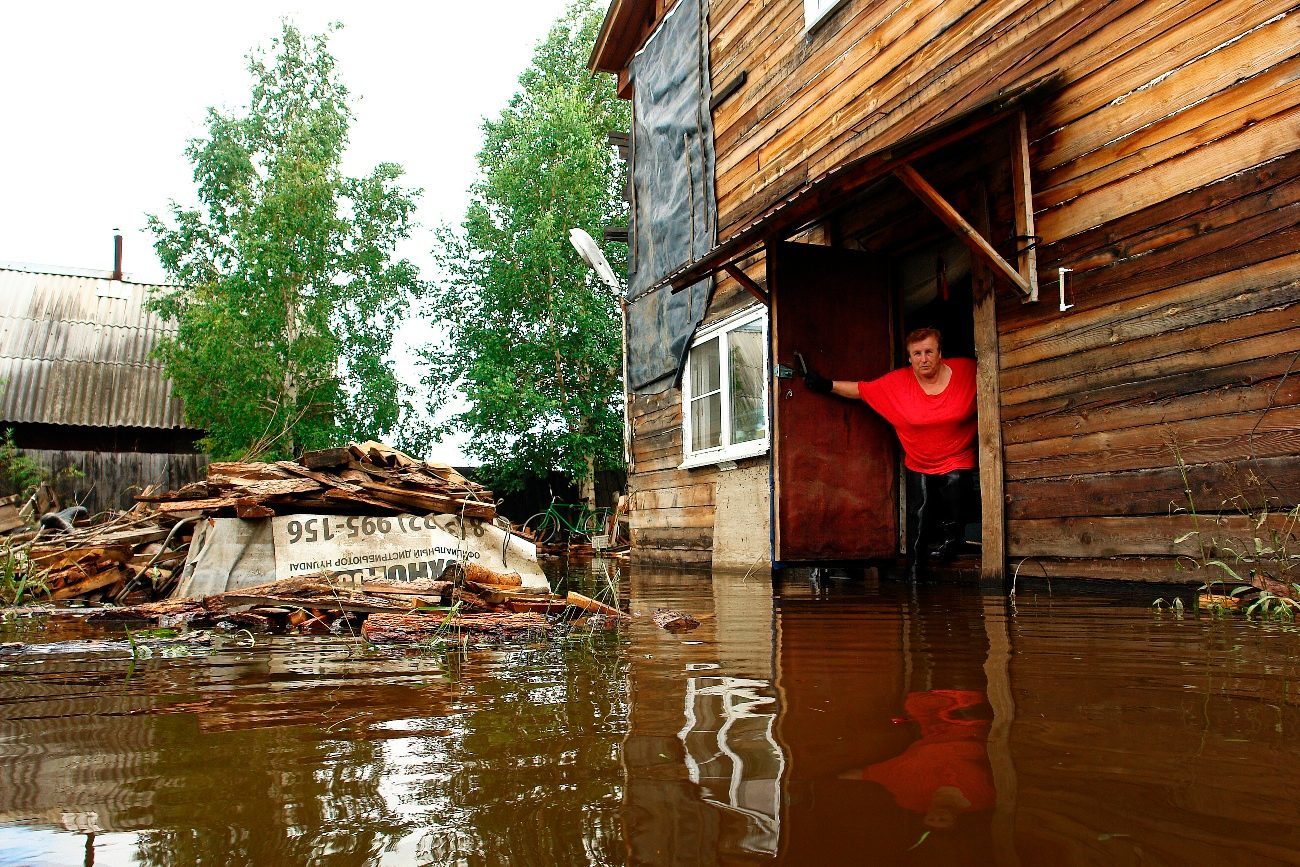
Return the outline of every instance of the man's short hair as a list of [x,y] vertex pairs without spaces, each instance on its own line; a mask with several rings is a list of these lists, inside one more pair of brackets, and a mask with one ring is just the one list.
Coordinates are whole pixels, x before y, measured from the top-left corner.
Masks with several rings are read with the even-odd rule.
[[924,327],[915,329],[908,333],[905,339],[905,347],[909,347],[914,344],[933,337],[941,353],[942,351],[942,336],[940,330],[930,327]]

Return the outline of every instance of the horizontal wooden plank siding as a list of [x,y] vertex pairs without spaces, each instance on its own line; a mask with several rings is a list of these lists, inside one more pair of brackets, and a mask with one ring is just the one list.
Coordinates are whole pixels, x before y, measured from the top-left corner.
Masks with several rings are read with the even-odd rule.
[[634,561],[661,566],[706,567],[710,564],[713,537],[716,469],[710,468],[683,470],[678,468],[683,461],[681,391],[670,389],[658,395],[633,395],[630,408],[632,423],[632,463],[629,470],[630,511],[629,515]]
[[[1300,504],[1300,7],[1286,0],[987,0],[850,0],[807,35],[800,0],[715,0],[709,9],[712,81],[719,90],[744,72],[746,82],[713,110],[720,238],[734,233],[815,177],[951,119],[1003,89],[1057,72],[1053,90],[1029,105],[1030,162],[1041,300],[1031,305],[1002,285],[998,298],[999,364],[1009,556],[1048,577],[1085,576],[1142,580],[1205,580],[1186,564],[1204,551],[1190,533],[1193,506],[1218,536],[1247,532],[1241,508],[1290,509]],[[896,188],[882,187],[825,219],[873,250],[906,244],[915,224],[894,217],[920,207]],[[669,433],[643,442],[647,503],[689,517],[705,495],[698,478],[679,478],[666,462],[681,442]],[[972,170],[954,165],[946,181],[959,207]],[[994,222],[1007,223],[1010,191],[989,188]],[[989,240],[1015,262],[1011,227],[995,225]],[[1067,268],[1068,311],[1057,310],[1058,268]],[[673,410],[646,407],[647,419],[666,422]]]

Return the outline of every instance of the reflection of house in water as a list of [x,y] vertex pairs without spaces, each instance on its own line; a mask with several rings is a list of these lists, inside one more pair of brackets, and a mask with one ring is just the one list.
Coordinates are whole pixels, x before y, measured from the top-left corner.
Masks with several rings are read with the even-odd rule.
[[686,636],[664,636],[659,651],[634,661],[629,670],[630,709],[623,756],[627,774],[623,808],[623,826],[631,864],[710,864],[772,857],[780,840],[781,786],[788,762],[776,738],[778,704],[773,687],[772,591],[768,579],[744,581],[740,575],[716,575],[711,583],[712,611],[701,601],[699,576],[637,569],[631,576],[632,608],[646,610],[662,606],[684,608],[703,616],[701,626]]
[[[704,616],[700,627],[686,636],[663,636],[655,652],[634,660],[629,672],[631,707],[624,757],[627,776],[623,821],[632,864],[711,864],[774,860],[789,864],[843,863],[846,854],[875,853],[887,860],[908,850],[926,830],[923,814],[900,806],[886,786],[863,777],[862,769],[902,757],[926,733],[904,715],[908,693],[960,690],[981,696],[988,691],[991,705],[959,713],[986,737],[993,716],[989,753],[999,804],[990,810],[985,798],[960,814],[953,829],[928,842],[927,850],[954,854],[955,863],[1014,863],[1005,816],[1014,803],[1014,773],[998,743],[1010,722],[1010,703],[1004,700],[1004,660],[977,591],[944,590],[966,596],[959,604],[939,605],[913,598],[905,587],[839,586],[830,600],[784,580],[775,600],[770,583],[717,573],[711,581],[712,611],[700,601],[698,578],[636,570],[631,585],[633,608],[687,607]],[[929,779],[910,781],[919,790]]]
[[779,841],[781,785],[786,759],[773,734],[778,712],[775,698],[761,693],[772,691],[770,682],[746,678],[696,675],[686,679],[685,725],[679,734],[687,752],[685,758],[690,780],[700,786],[708,803],[737,812],[746,818],[746,832],[735,844],[743,851],[775,855]]

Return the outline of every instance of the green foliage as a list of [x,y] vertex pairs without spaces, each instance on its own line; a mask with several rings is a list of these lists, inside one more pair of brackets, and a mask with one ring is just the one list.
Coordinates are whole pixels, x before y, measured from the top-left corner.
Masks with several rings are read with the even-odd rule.
[[[627,219],[621,195],[625,170],[608,141],[608,133],[630,127],[630,107],[616,96],[610,76],[593,76],[585,66],[600,25],[604,5],[591,0],[576,0],[537,47],[531,66],[520,76],[519,89],[498,117],[484,122],[484,142],[478,157],[480,176],[470,190],[471,202],[459,229],[441,228],[434,253],[441,276],[431,293],[430,313],[445,323],[448,338],[424,349],[433,412],[463,394],[470,408],[448,419],[436,432],[464,431],[471,436],[468,451],[486,464],[491,482],[501,490],[516,489],[527,476],[557,468],[579,479],[590,479],[592,470],[621,466],[621,352],[618,298],[597,280],[568,243],[568,230],[577,226],[600,239],[606,226]],[[616,264],[626,260],[626,246],[607,243],[606,255]]]
[[202,446],[216,458],[290,456],[298,451],[398,433],[409,398],[388,360],[394,329],[422,287],[415,266],[394,256],[397,244],[409,236],[418,190],[400,187],[401,166],[383,162],[366,177],[347,177],[341,170],[352,115],[324,34],[307,37],[286,21],[268,53],[251,55],[248,67],[253,79],[250,101],[244,113],[228,114],[209,108],[206,135],[191,141],[185,152],[193,163],[199,207],[170,206],[170,219],[148,216],[158,255],[175,287],[153,296],[151,309],[178,322],[178,334],[158,348],[191,423],[209,432]]
[[[1192,559],[1196,570],[1210,577],[1200,590],[1215,596],[1227,592],[1230,597],[1242,597],[1239,609],[1249,618],[1257,615],[1272,619],[1289,621],[1300,608],[1300,584],[1294,580],[1300,561],[1300,505],[1287,510],[1278,508],[1274,499],[1264,495],[1255,504],[1243,494],[1234,495],[1219,505],[1219,513],[1234,514],[1245,521],[1245,532],[1228,533],[1214,515],[1204,519],[1196,507],[1186,465],[1176,442],[1170,444],[1181,478],[1188,505],[1185,511],[1192,519],[1193,529],[1175,539],[1174,544],[1179,545],[1194,540],[1198,551]],[[1227,607],[1216,601],[1209,606],[1216,613],[1222,613]],[[1228,584],[1239,585],[1228,592]]]
[[0,546],[0,604],[6,607],[17,606],[32,601],[39,596],[48,596],[48,570],[35,570],[29,561],[27,549],[6,542]]
[[53,484],[80,477],[82,473],[75,467],[69,466],[56,471],[51,471],[30,457],[21,453],[15,444],[13,431],[10,427],[0,437],[0,489],[7,494],[17,494],[23,499],[31,495],[34,490],[42,484]]

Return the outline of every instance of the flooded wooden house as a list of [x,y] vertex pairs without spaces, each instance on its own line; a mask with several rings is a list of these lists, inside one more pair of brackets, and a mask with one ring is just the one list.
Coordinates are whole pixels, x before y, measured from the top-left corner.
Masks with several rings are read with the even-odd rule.
[[207,459],[194,448],[202,432],[185,424],[180,400],[173,393],[160,361],[150,355],[161,336],[174,333],[174,327],[143,307],[150,285],[124,280],[119,266],[114,272],[11,266],[0,268],[0,431],[11,431],[16,447],[52,472],[73,466],[79,473],[62,483],[64,497],[84,503],[91,511],[132,506],[132,493],[149,483],[173,488],[204,476]]
[[1199,581],[1183,568],[1209,538],[1255,535],[1247,509],[1287,510],[1300,502],[1300,288],[1300,17],[1290,3],[1235,0],[983,0],[677,0],[613,0],[591,60],[592,69],[614,75],[633,108],[628,338],[633,545],[643,561],[720,566],[890,558],[903,549],[905,489],[894,435],[866,406],[811,394],[797,378],[796,351],[832,379],[870,379],[905,361],[900,336],[920,325],[943,330],[946,355],[975,357],[978,369],[979,519],[983,575],[996,578],[1013,563],[1036,575]]

